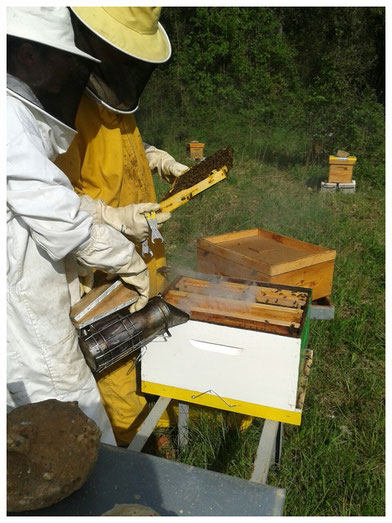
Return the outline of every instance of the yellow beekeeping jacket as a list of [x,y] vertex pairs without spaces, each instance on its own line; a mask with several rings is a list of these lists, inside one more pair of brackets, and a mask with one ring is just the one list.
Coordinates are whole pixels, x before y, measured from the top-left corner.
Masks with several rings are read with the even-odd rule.
[[[57,157],[56,164],[69,178],[78,194],[86,194],[96,199],[101,199],[111,207],[125,206],[132,203],[156,202],[156,195],[142,140],[133,115],[118,115],[99,105],[88,97],[84,96],[79,107],[76,120],[76,128],[78,132],[67,152]],[[118,445],[128,445],[147,414],[149,410],[144,396],[139,393],[136,381],[136,371],[133,358],[125,364],[121,362],[98,380],[98,385],[103,403],[110,419]],[[145,257],[150,277],[150,298],[162,290],[165,284],[164,278],[157,273],[157,269],[166,264],[162,242],[157,241],[149,246],[153,253],[153,257]],[[166,426],[170,423],[166,413],[160,422],[160,426]]]
[[[133,203],[156,202],[156,195],[152,177],[148,164],[139,130],[132,115],[119,115],[112,112],[99,105],[88,97],[83,96],[76,118],[76,128],[78,133],[65,154],[58,156],[56,164],[69,178],[78,194],[86,194],[95,199],[101,199],[108,205],[113,207],[124,206]],[[164,278],[157,273],[157,269],[165,264],[164,250],[161,241],[149,245],[154,255],[145,259],[150,275],[150,298],[161,291],[165,283]]]

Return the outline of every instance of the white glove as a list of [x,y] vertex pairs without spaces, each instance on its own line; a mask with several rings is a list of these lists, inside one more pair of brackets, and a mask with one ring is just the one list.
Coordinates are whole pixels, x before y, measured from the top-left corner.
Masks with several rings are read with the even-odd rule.
[[149,278],[147,266],[137,252],[133,243],[128,240],[125,236],[110,226],[103,224],[93,224],[91,231],[91,238],[89,244],[83,249],[76,252],[75,254],[80,264],[86,267],[100,268],[107,272],[114,274],[118,274],[124,282],[133,286],[139,292],[140,296],[136,303],[131,305],[129,311],[134,312],[142,308],[147,304],[149,293]]
[[143,142],[144,147],[149,166],[152,172],[157,171],[160,177],[169,183],[173,183],[175,179],[185,173],[189,168],[189,167],[176,161],[171,155],[164,151],[158,149],[153,146]]
[[92,268],[81,265],[78,260],[76,264],[77,268],[77,272],[79,280],[80,293],[80,297],[83,297],[83,295],[87,294],[92,290],[94,283],[94,272]]
[[[124,207],[114,208],[107,205],[101,200],[96,200],[86,195],[81,195],[81,205],[80,209],[87,212],[93,216],[93,222],[98,223],[103,223],[111,226],[129,237],[134,242],[143,242],[148,236],[149,232],[149,228],[144,212],[158,211],[160,207],[159,203],[151,203],[131,204]],[[156,213],[156,217],[158,225],[162,224],[168,220],[172,215],[168,212]]]
[[133,313],[143,308],[147,304],[149,297],[149,273],[146,265],[135,249],[128,264],[122,267],[117,272],[122,280],[126,283],[134,287],[138,292],[140,296],[136,302],[129,307],[129,311]]

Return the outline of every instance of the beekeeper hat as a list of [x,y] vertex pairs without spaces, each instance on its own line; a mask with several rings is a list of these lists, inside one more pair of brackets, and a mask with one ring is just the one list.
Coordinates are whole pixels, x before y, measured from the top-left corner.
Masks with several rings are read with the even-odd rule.
[[77,48],[74,42],[74,34],[69,11],[66,7],[7,7],[7,34],[24,39],[30,40],[92,60],[99,63],[101,61]]
[[104,40],[121,51],[137,59],[153,63],[164,63],[171,57],[171,46],[170,41],[163,27],[159,22],[161,7],[136,7],[122,6],[120,7],[70,7],[75,15],[92,31]]

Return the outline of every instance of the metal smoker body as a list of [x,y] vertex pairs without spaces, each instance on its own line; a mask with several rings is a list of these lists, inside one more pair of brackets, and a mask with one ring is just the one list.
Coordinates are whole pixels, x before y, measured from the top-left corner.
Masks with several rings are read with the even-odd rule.
[[189,319],[189,315],[183,311],[167,303],[159,296],[154,296],[143,309],[131,315],[127,307],[113,313],[108,316],[88,325],[80,330],[79,340],[81,349],[89,366],[95,373],[99,373],[141,348],[151,341],[157,336],[165,333],[170,336],[169,328],[185,323]]

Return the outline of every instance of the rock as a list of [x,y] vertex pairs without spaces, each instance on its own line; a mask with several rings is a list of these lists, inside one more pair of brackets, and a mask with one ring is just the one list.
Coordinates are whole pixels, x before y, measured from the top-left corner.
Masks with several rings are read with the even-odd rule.
[[106,512],[101,515],[103,516],[161,516],[151,508],[138,504],[115,504],[113,508]]
[[95,422],[84,414],[75,402],[61,402],[53,399],[17,407],[7,415],[7,508],[9,512],[19,512],[44,508],[62,500],[81,487],[85,482],[97,460],[101,433]]

